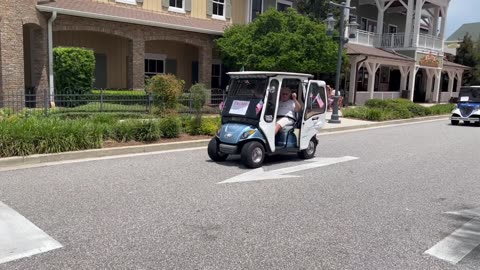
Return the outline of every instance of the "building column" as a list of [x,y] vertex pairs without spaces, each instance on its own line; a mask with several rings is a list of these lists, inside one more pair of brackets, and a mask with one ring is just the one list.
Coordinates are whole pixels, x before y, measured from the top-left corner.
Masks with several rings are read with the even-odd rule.
[[200,83],[204,84],[207,89],[210,89],[211,85],[212,63],[212,54],[213,46],[209,44],[206,44],[206,45],[200,48],[199,49],[199,75]]
[[405,27],[404,47],[410,47],[411,45],[412,25],[414,9],[414,2],[413,0],[409,0],[408,2],[407,11],[407,15]]
[[440,8],[436,8],[434,9],[433,26],[433,36],[438,37],[438,28],[440,13]]
[[420,30],[421,14],[423,5],[425,1],[426,0],[418,0],[416,1],[415,12],[414,23],[412,47],[418,47],[418,45]]
[[454,81],[456,75],[454,71],[447,71],[449,79],[448,86],[448,92],[450,97],[454,96],[453,95],[453,91]]
[[145,69],[144,65],[145,59],[145,42],[142,37],[136,37],[133,39],[128,41],[128,73],[127,84],[129,89],[139,90],[143,90],[145,86]]
[[350,70],[349,89],[349,93],[348,100],[349,104],[353,104],[355,95],[356,95],[356,85],[358,71],[357,68],[358,58],[356,57],[351,57],[350,62]]
[[419,68],[417,66],[413,66],[412,68],[411,66],[409,77],[409,89],[410,93],[409,94],[409,98],[412,102],[413,101],[414,95],[414,90],[415,84],[416,74]]
[[366,63],[365,67],[366,65],[369,74],[368,81],[368,90],[370,98],[371,99],[373,99],[374,95],[375,78],[376,74],[377,71],[380,66],[381,65],[377,63],[373,63],[369,62],[370,63]]
[[441,27],[440,30],[439,37],[442,41],[443,43],[446,26],[446,23],[448,10],[448,6],[441,9],[442,11]]
[[435,77],[434,70],[430,69],[426,69],[427,76],[426,93],[426,99],[429,100],[433,101],[432,96],[432,88],[434,77]]
[[[18,111],[24,108],[24,95],[25,91],[24,72],[25,68],[24,65],[23,26],[21,20],[13,20],[13,19],[7,23],[6,21],[1,21],[0,26],[0,42],[1,46],[0,59],[0,106],[8,107]],[[11,7],[7,7],[7,11],[10,8],[12,13],[16,10],[13,6]]]
[[457,71],[457,84],[456,93],[457,93],[456,95],[458,96],[460,89],[462,85],[463,71]]
[[400,91],[407,90],[407,84],[408,74],[410,70],[410,67],[406,66],[400,66],[399,69],[400,69],[401,77],[400,87]]
[[47,28],[45,24],[44,27],[33,30],[32,55],[32,63],[31,67],[32,77],[32,85],[35,89],[36,107],[38,108],[50,105],[45,102],[49,94],[48,61],[48,45]]
[[433,101],[436,103],[440,102],[439,101],[439,96],[441,92],[440,90],[441,78],[442,71],[441,69],[437,69],[436,71],[435,69],[435,77],[434,94]]

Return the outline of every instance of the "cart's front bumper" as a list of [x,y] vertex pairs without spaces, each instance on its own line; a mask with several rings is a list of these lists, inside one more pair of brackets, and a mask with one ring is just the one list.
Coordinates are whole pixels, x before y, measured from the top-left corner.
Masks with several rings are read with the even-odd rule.
[[465,121],[474,122],[480,122],[480,117],[465,117],[457,116],[453,116],[449,119],[451,120],[458,121],[463,121],[467,122]]

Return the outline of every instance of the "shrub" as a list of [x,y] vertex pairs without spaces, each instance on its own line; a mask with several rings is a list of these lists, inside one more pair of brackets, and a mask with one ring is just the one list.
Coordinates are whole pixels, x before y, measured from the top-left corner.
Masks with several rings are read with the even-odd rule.
[[41,118],[31,117],[29,118],[18,118],[7,121],[0,121],[0,157],[21,156],[36,154],[54,153],[87,149],[98,148],[102,147],[102,130],[92,123],[87,120],[63,120],[55,118]]
[[55,76],[56,100],[60,106],[64,106],[73,107],[83,103],[82,99],[82,95],[89,93],[92,87],[94,77],[95,59],[93,51],[88,49],[68,47],[58,47],[53,49],[54,62],[53,67]]
[[109,103],[127,105],[142,105],[146,106],[148,103],[148,95],[145,91],[123,90],[92,90],[92,94],[89,98],[93,101],[98,101],[102,98],[104,103]]
[[121,142],[127,142],[135,139],[135,131],[139,126],[139,121],[131,120],[126,120],[117,123],[111,127],[110,134],[110,138],[116,141]]
[[207,94],[206,93],[207,90],[203,84],[195,84],[190,88],[189,92],[190,92],[194,110],[195,110],[197,114],[201,114],[202,109],[206,101]]
[[178,138],[181,132],[182,128],[182,124],[181,120],[177,117],[171,116],[167,116],[167,117],[161,120],[160,123],[160,128],[163,134],[163,137],[168,138]]
[[215,135],[218,129],[220,128],[221,122],[219,117],[211,118],[213,117],[209,117],[207,118],[203,118],[200,128],[200,134],[207,135],[211,135],[211,136]]
[[174,75],[168,74],[159,74],[161,75],[156,75],[148,79],[146,86],[146,92],[151,93],[155,95],[154,102],[157,107],[162,111],[169,109],[175,109],[178,103],[179,98],[182,94],[185,83],[183,80],[178,80]]
[[159,122],[158,121],[154,121],[148,120],[149,121],[144,121],[140,122],[137,128],[134,133],[134,137],[135,141],[146,142],[152,142],[157,141],[161,138],[162,134],[162,133]]
[[451,111],[455,108],[455,104],[438,104],[428,108],[430,114],[434,115],[447,114],[451,113]]

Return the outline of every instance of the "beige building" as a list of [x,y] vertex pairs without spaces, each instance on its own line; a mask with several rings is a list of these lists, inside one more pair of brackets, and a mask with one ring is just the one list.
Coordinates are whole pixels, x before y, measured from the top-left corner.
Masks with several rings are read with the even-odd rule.
[[52,49],[58,46],[72,46],[89,48],[94,51],[96,60],[95,75],[95,87],[107,89],[143,89],[146,77],[161,73],[171,73],[186,81],[187,88],[198,81],[214,88],[225,86],[226,82],[224,75],[226,71],[214,46],[214,40],[223,34],[224,29],[230,25],[247,23],[269,8],[276,8],[282,10],[293,5],[294,1],[278,0],[20,0],[16,1],[0,1],[0,94],[23,94],[26,90],[36,94],[39,100],[47,88],[53,94],[54,88],[52,66]]

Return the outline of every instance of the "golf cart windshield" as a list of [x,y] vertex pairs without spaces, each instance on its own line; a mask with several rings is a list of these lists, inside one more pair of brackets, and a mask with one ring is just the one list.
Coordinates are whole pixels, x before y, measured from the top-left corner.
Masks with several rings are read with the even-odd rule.
[[458,98],[459,103],[463,103],[470,102],[480,103],[480,87],[462,87],[459,94],[459,100]]
[[233,78],[230,83],[227,98],[225,101],[224,107],[222,113],[223,118],[228,122],[232,121],[239,122],[246,122],[253,123],[258,122],[263,105],[263,101],[268,82],[268,78],[264,77],[260,78],[243,78]]

